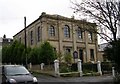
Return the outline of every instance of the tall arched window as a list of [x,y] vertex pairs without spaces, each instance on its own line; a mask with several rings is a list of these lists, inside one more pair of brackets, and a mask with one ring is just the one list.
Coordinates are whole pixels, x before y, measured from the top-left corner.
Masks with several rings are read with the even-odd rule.
[[30,34],[31,41],[31,45],[33,45],[33,31],[31,31]]
[[40,29],[40,25],[37,29],[37,40],[39,43],[40,39],[40,31],[41,33]]
[[88,32],[88,37],[91,42],[93,39],[93,37],[92,32]]
[[49,32],[48,30],[49,33],[49,36],[55,36],[55,30],[54,26],[51,25],[49,28]]
[[65,25],[64,28],[64,35],[65,37],[69,37],[70,39],[70,29],[68,25]]
[[79,26],[77,30],[77,35],[79,39],[83,39],[83,33],[82,35],[83,32],[81,28]]

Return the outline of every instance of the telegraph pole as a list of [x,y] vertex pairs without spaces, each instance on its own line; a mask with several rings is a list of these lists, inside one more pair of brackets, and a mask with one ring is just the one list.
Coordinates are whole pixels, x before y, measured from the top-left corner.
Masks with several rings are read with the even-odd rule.
[[24,17],[24,26],[25,38],[24,36],[25,40],[25,65],[27,69],[27,46],[26,33],[26,17]]

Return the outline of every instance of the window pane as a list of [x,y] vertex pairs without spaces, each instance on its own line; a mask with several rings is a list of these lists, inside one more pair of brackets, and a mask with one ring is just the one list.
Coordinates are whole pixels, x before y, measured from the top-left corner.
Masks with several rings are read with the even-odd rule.
[[70,48],[66,48],[65,53],[68,54],[66,53],[71,53],[71,49]]
[[78,28],[78,32],[77,30],[78,38],[81,39],[83,38],[82,31],[82,30],[79,26]]
[[64,36],[66,37],[70,37],[70,30],[69,26],[65,25],[64,30]]
[[89,32],[88,35],[89,40],[92,40],[92,32]]
[[94,49],[90,49],[90,54],[91,60],[94,60]]
[[50,26],[49,31],[49,36],[55,36],[55,30],[54,26]]
[[33,45],[33,31],[32,30],[30,35],[31,37],[31,45]]
[[21,44],[21,38],[20,36],[19,41]]
[[37,37],[38,43],[40,40],[40,25],[37,30],[37,35],[38,33]]

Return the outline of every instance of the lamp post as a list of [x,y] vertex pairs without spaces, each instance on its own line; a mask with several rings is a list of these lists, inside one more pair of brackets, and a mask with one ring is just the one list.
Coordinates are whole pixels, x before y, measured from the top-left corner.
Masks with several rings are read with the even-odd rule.
[[26,68],[28,68],[27,65],[27,46],[26,33],[26,17],[24,17],[24,25],[25,29],[24,27],[25,37],[24,36],[25,40],[25,64]]

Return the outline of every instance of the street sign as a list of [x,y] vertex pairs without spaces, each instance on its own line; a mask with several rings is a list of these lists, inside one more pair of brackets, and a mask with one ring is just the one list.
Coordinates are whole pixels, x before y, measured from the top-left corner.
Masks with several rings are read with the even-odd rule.
[[75,51],[73,53],[73,58],[76,59],[78,58],[78,53],[79,52]]

